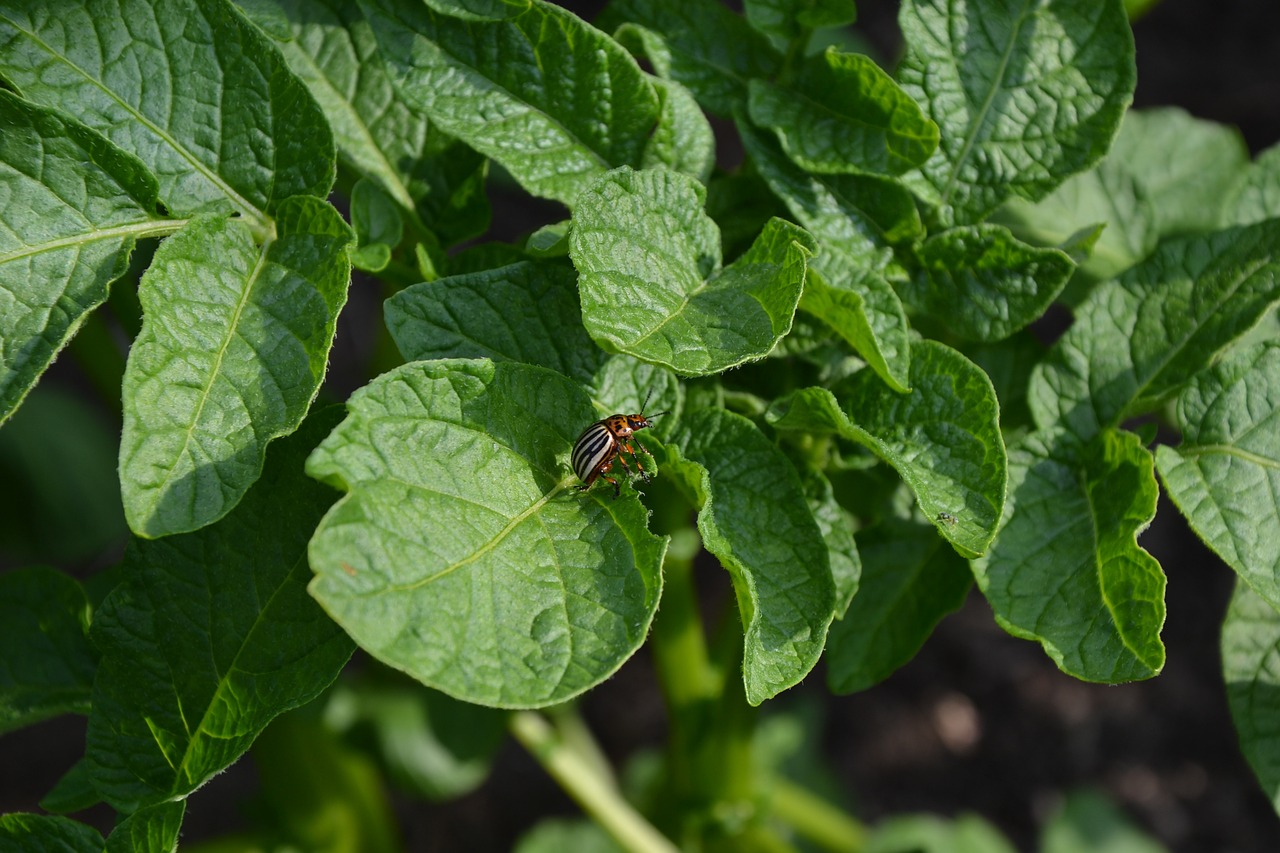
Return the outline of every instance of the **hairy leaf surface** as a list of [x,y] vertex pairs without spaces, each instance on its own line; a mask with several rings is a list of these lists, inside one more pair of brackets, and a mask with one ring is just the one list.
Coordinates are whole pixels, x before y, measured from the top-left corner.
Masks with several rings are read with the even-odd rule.
[[1274,805],[1280,802],[1280,662],[1280,615],[1270,603],[1251,589],[1249,585],[1238,582],[1223,624],[1221,640],[1223,671],[1229,705],[1241,749],[1265,793]]
[[348,253],[351,231],[332,206],[315,198],[296,197],[279,206],[275,239],[259,246],[243,222],[212,215],[196,219],[161,245],[139,288],[145,323],[130,352],[123,385],[125,419],[120,454],[121,481],[127,519],[134,532],[147,538],[196,529],[230,512],[259,474],[267,442],[294,429],[301,422],[324,377],[338,313],[346,300],[350,271]]
[[612,674],[643,642],[657,604],[665,542],[647,532],[645,509],[629,494],[615,501],[607,487],[583,495],[567,461],[580,430],[598,417],[580,386],[552,370],[509,362],[444,360],[410,363],[375,380],[350,398],[348,418],[308,460],[308,472],[349,492],[325,517],[311,542],[312,593],[365,650],[420,681],[468,702],[505,707],[550,705],[580,693]]

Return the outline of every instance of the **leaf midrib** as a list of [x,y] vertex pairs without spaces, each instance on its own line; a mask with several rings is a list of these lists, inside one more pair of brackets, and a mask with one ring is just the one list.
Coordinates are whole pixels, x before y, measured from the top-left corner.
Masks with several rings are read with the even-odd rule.
[[11,18],[6,18],[8,23],[42,49],[51,57],[76,73],[87,82],[121,107],[128,115],[166,144],[216,188],[223,192],[235,206],[256,220],[264,222],[267,218],[266,212],[251,203],[222,179],[218,173],[212,171],[166,131],[162,129],[131,105],[125,102],[85,69],[71,61],[69,57],[57,52],[33,31],[25,29]]

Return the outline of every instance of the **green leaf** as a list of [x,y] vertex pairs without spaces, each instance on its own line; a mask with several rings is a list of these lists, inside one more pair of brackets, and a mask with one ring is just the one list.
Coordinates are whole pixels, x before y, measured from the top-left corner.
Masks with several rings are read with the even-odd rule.
[[866,853],[1014,853],[1015,849],[996,828],[979,816],[971,814],[962,814],[953,821],[929,815],[910,815],[891,818],[878,824],[865,846]]
[[617,30],[616,39],[635,53],[645,56],[661,77],[675,80],[688,88],[703,108],[726,117],[746,105],[748,81],[754,78],[772,78],[781,67],[781,56],[762,34],[751,28],[745,19],[715,0],[614,0],[598,19],[598,25],[605,30]]
[[16,812],[0,815],[0,850],[15,853],[100,853],[103,849],[103,838],[94,828],[67,818]]
[[[359,851],[363,853],[398,853],[406,848],[399,838],[391,805],[377,766],[368,755],[343,743],[336,735],[303,713],[286,714],[265,730],[254,746],[252,756],[257,766],[267,813],[273,816],[285,840],[282,850],[315,851]],[[269,844],[266,849],[281,849]]]
[[87,713],[96,663],[87,635],[91,607],[78,581],[50,568],[34,567],[0,573],[0,734],[64,713]]
[[1004,339],[1040,317],[1062,289],[1076,267],[1069,256],[1059,249],[1037,248],[1021,242],[1003,226],[984,224],[947,229],[928,238],[915,249],[915,263],[910,280],[900,289],[905,300],[938,319],[948,331],[965,338],[988,341]]
[[690,91],[678,82],[657,77],[649,77],[660,98],[661,111],[658,124],[650,138],[641,161],[643,168],[667,167],[691,176],[706,185],[715,164],[715,138],[710,125]]
[[1197,375],[1179,398],[1175,417],[1184,437],[1179,447],[1161,446],[1156,451],[1157,466],[1169,494],[1197,534],[1261,596],[1280,608],[1280,344],[1274,343],[1249,349]]
[[818,173],[871,172],[898,174],[925,164],[938,145],[938,128],[911,98],[869,57],[829,48],[821,54],[807,58],[783,84],[754,79],[749,84],[749,113],[754,124],[774,130],[786,154],[805,170]]
[[88,761],[82,756],[58,781],[54,786],[39,802],[41,808],[51,813],[66,814],[86,810],[101,802],[101,797],[93,786]]
[[854,23],[856,12],[853,0],[746,0],[743,4],[745,15],[753,28],[784,43],[808,34],[807,30],[839,27]]
[[332,408],[314,415],[296,434],[271,447],[263,476],[229,516],[204,530],[156,541],[134,540],[125,555],[126,580],[112,591],[95,616],[91,636],[101,651],[86,742],[87,757],[95,786],[107,801],[121,812],[184,797],[236,760],[274,716],[309,701],[332,682],[352,652],[352,643],[307,595],[307,541],[335,494],[302,476],[305,454],[336,421],[340,411]]
[[1031,433],[1010,451],[1009,496],[1002,527],[988,556],[972,562],[973,571],[1000,624],[1013,635],[1039,641],[1062,671],[1084,680],[1113,683],[1149,678],[1161,671],[1165,657],[1159,634],[1165,620],[1164,576],[1157,561],[1135,542],[1154,516],[1158,494],[1151,455],[1134,434],[1108,429],[1083,448],[1076,447],[1066,435]]
[[334,145],[328,122],[301,82],[292,75],[271,41],[226,0],[141,0],[128,16],[129,26],[118,26],[121,10],[64,0],[32,5],[22,0],[0,1],[0,72],[23,96],[71,114],[150,166],[158,179],[160,198],[175,217],[209,210],[240,211],[259,223],[285,199],[295,195],[327,196],[334,179]]
[[598,824],[591,820],[577,819],[550,818],[541,821],[520,837],[514,849],[514,853],[561,853],[572,850],[576,853],[623,853],[623,848]]
[[987,373],[991,380],[1000,404],[1001,425],[1006,435],[1013,429],[1030,426],[1031,418],[1027,403],[1028,386],[1033,368],[1043,359],[1047,349],[1032,330],[1025,329],[1002,341],[965,348],[964,354]]
[[[27,102],[0,89],[0,218],[6,225],[0,229],[0,424],[10,415],[91,311],[106,299],[111,282],[125,273],[135,241],[156,218],[156,182],[142,164],[86,127],[54,111]],[[0,17],[0,37],[5,31]]]
[[609,168],[640,163],[661,108],[657,92],[631,56],[615,42],[564,9],[536,0],[523,13],[500,21],[461,19],[442,15],[411,0],[362,0],[361,5],[377,38],[379,47],[403,97],[426,113],[436,125],[504,166],[528,192],[573,205],[578,194]]
[[1033,373],[1028,399],[1036,422],[1042,429],[1060,423],[1083,442],[1101,431],[1159,406],[1233,341],[1255,325],[1280,299],[1280,221],[1273,221],[1163,242],[1154,255],[1119,278],[1096,288],[1076,312],[1076,321]]
[[185,799],[156,804],[140,809],[127,816],[113,829],[106,841],[104,853],[174,853],[177,849],[178,836],[186,806]]
[[546,367],[583,382],[590,382],[608,356],[591,341],[582,325],[574,269],[563,263],[520,263],[476,273],[468,273],[408,287],[385,301],[386,326],[406,360],[450,358],[487,358],[497,361],[514,361]]
[[85,565],[124,542],[128,533],[121,504],[119,482],[116,470],[119,428],[83,391],[48,383],[37,388],[0,432],[0,496],[0,552],[13,562],[46,560],[63,565]]
[[429,125],[425,113],[406,99],[395,87],[384,57],[379,53],[373,31],[356,4],[339,0],[277,0],[288,20],[291,38],[277,43],[291,70],[307,85],[332,128],[341,164],[376,184],[404,211],[416,211],[424,224],[449,245],[484,232],[489,222],[489,205],[483,193],[485,158]]
[[818,433],[834,433],[864,445],[895,468],[915,495],[922,511],[964,557],[982,553],[991,542],[1005,502],[1006,456],[998,422],[998,404],[988,376],[957,352],[937,342],[923,341],[912,347],[911,393],[895,393],[868,371],[858,373],[833,393],[821,387],[804,388],[774,402],[766,418],[776,428]]
[[887,244],[894,239],[910,239],[924,231],[910,194],[900,184],[864,176],[812,176],[799,169],[782,154],[775,142],[744,122],[737,123],[746,150],[775,194],[779,196],[799,223],[817,238],[820,251],[810,262],[801,308],[833,328],[894,390],[907,391],[910,365],[909,327],[902,303],[882,272],[892,257]]
[[404,791],[438,802],[454,799],[472,791],[486,779],[495,754],[506,736],[506,713],[464,703],[400,677],[404,681],[389,682],[384,678],[364,678],[353,684],[339,683],[330,695],[325,715],[326,722],[350,739],[370,740],[390,778]]
[[820,473],[813,471],[805,475],[804,482],[808,505],[826,543],[835,590],[835,618],[842,618],[859,589],[862,566],[860,555],[854,539],[855,519],[836,501],[831,483]]
[[1280,674],[1280,613],[1246,584],[1238,583],[1223,623],[1221,642],[1223,674],[1230,709],[1242,752],[1252,768],[1263,790],[1275,809],[1280,809]]
[[351,396],[348,419],[311,455],[307,472],[350,492],[327,515],[311,541],[312,593],[368,653],[421,681],[465,701],[504,707],[551,705],[577,695],[612,674],[643,642],[658,601],[664,541],[647,532],[645,510],[634,497],[579,493],[567,459],[581,429],[598,418],[581,387],[556,372],[523,364],[454,360],[410,363],[378,378]]
[[747,419],[721,409],[702,409],[685,415],[675,430],[663,470],[680,477],[701,505],[697,523],[705,548],[719,559],[732,579],[744,632],[743,674],[747,701],[754,706],[799,682],[812,669],[821,653],[836,605],[827,545],[806,501],[799,476],[784,455]]
[[331,205],[316,199],[298,196],[279,205],[275,239],[259,247],[244,222],[212,216],[197,219],[162,244],[138,290],[144,313],[144,328],[131,349],[123,385],[125,417],[120,456],[122,490],[129,526],[141,536],[154,537],[197,529],[229,513],[260,473],[267,442],[292,431],[302,420],[323,379],[338,313],[346,300],[351,232]]
[[934,204],[952,209],[956,224],[975,223],[1012,195],[1036,201],[1072,174],[1088,168],[1104,156],[1132,97],[1136,77],[1133,38],[1120,0],[1083,4],[1067,0],[910,0],[903,4],[899,19],[907,49],[898,74],[906,93],[926,107],[941,132],[940,146],[923,168],[917,187]]
[[1221,124],[1192,118],[1182,110],[1167,108],[1126,112],[1115,142],[1104,160],[1093,169],[1071,177],[1049,195],[1033,204],[1021,199],[1010,199],[996,215],[1020,236],[1046,245],[1060,245],[1080,228],[1093,223],[1105,223],[1105,230],[1090,257],[1081,264],[1082,271],[1096,281],[1111,278],[1149,255],[1161,237],[1217,228],[1221,209],[1231,187],[1242,175],[1248,158],[1238,132]]
[[687,176],[663,170],[634,171],[624,168],[609,173],[580,196],[570,236],[570,256],[578,269],[583,321],[589,333],[602,346],[689,375],[709,375],[766,355],[789,330],[804,282],[806,261],[815,246],[809,234],[784,220],[770,220],[751,248],[731,265],[722,269],[718,228],[702,209],[706,194],[703,186]]
[[1061,808],[1044,829],[1040,849],[1042,853],[1167,853],[1165,847],[1135,827],[1120,808],[1102,793],[1087,789],[1070,793]]
[[941,618],[961,607],[973,583],[967,563],[922,524],[891,521],[859,532],[856,538],[864,566],[859,591],[843,618],[832,626],[826,652],[828,685],[833,692],[843,694],[863,690],[881,681],[915,656]]
[[1270,218],[1280,217],[1280,145],[1275,145],[1262,152],[1246,170],[1229,201],[1224,207],[1223,224],[1250,224]]

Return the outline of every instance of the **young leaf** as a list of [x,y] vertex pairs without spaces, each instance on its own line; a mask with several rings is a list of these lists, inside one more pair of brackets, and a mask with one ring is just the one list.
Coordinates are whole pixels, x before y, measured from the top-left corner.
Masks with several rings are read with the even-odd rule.
[[131,349],[123,385],[125,419],[120,454],[121,480],[127,518],[136,534],[153,537],[197,529],[229,513],[260,473],[266,444],[299,425],[323,379],[338,313],[345,302],[348,282],[350,230],[333,207],[317,199],[298,196],[279,205],[275,239],[259,247],[245,223],[216,216],[198,218],[162,244],[138,290],[144,313],[144,328]]
[[405,99],[395,87],[371,29],[356,4],[339,0],[277,0],[288,20],[292,38],[277,43],[291,70],[307,85],[332,127],[340,163],[375,183],[404,211],[415,211],[446,246],[484,232],[489,222],[489,207],[482,186],[486,169],[483,156],[430,127],[425,114]]
[[855,0],[746,0],[743,4],[745,16],[753,28],[774,38],[784,44],[807,34],[806,30],[833,28],[852,24],[856,18]]
[[1010,452],[1009,493],[1003,523],[989,554],[972,563],[973,571],[1000,624],[1016,636],[1039,641],[1061,670],[1084,680],[1112,683],[1148,678],[1158,673],[1164,664],[1164,649],[1159,637],[1164,620],[1164,576],[1157,562],[1135,540],[1155,515],[1157,491],[1151,455],[1133,433],[1107,429],[1081,450],[1064,434],[1032,433]]
[[815,246],[809,234],[784,220],[771,220],[750,249],[730,266],[722,269],[718,228],[702,209],[706,190],[690,177],[663,170],[634,171],[626,167],[609,173],[580,196],[570,236],[570,256],[578,269],[583,321],[590,335],[604,347],[690,375],[709,375],[766,355],[789,330],[804,282],[806,261]]
[[476,273],[468,273],[411,286],[388,298],[384,307],[387,327],[406,360],[450,358],[489,358],[495,361],[512,361],[543,366],[583,382],[590,382],[608,356],[591,341],[582,325],[574,271],[567,263],[520,263]]
[[1084,170],[1103,157],[1132,98],[1136,76],[1133,37],[1120,0],[1106,0],[1085,4],[1065,0],[905,0],[899,19],[907,49],[898,73],[904,89],[917,103],[924,104],[941,131],[941,144],[923,168],[918,188],[936,205],[952,208],[955,224],[975,223],[1011,195],[1038,200],[1075,172]]
[[749,113],[754,124],[772,129],[789,157],[807,171],[819,173],[870,172],[898,174],[923,165],[938,146],[938,128],[888,74],[867,56],[841,52],[833,48],[804,60],[784,85],[754,78],[749,84]]
[[177,849],[178,836],[186,806],[186,800],[175,800],[145,807],[129,815],[117,824],[107,839],[103,853],[174,853]]
[[580,386],[547,369],[507,362],[448,360],[408,364],[374,380],[350,398],[348,419],[311,455],[307,472],[349,491],[320,524],[311,544],[312,594],[367,652],[422,682],[469,702],[502,707],[547,705],[566,700],[611,675],[643,642],[657,604],[665,542],[647,532],[645,509],[629,494],[615,501],[607,489],[581,495],[567,459],[580,431],[598,417]]
[[1241,749],[1273,807],[1280,801],[1280,696],[1280,613],[1246,584],[1238,582],[1223,624],[1221,643],[1223,673],[1232,719],[1235,725]]
[[332,682],[352,652],[352,643],[307,594],[306,542],[336,494],[302,475],[304,455],[337,420],[339,409],[317,413],[295,434],[271,447],[263,475],[230,515],[206,529],[157,541],[134,540],[125,555],[126,580],[110,594],[95,616],[91,635],[101,651],[86,742],[87,758],[95,787],[119,811],[133,811],[145,805],[181,799],[236,760],[272,718],[311,699]]
[[0,90],[0,218],[6,225],[0,229],[0,424],[10,416],[90,311],[106,300],[110,283],[126,271],[135,240],[156,218],[156,183],[144,165],[76,121]]
[[612,40],[569,12],[540,0],[533,0],[523,13],[503,20],[465,20],[440,14],[413,0],[362,0],[361,5],[377,38],[379,48],[404,98],[422,109],[440,127],[503,165],[528,192],[572,205],[579,194],[610,167],[639,164],[661,109],[657,92],[631,56]]
[[90,606],[84,591],[75,579],[49,568],[35,567],[8,571],[0,575],[0,734],[64,713],[87,713],[96,660],[87,636]]
[[[894,390],[907,391],[910,365],[909,327],[901,302],[882,272],[892,256],[887,244],[894,239],[909,239],[923,232],[922,225],[909,194],[901,185],[862,176],[813,176],[796,167],[778,149],[776,143],[745,122],[737,122],[745,148],[774,193],[781,198],[797,221],[816,236],[820,252],[812,259],[800,308],[831,326]],[[877,210],[875,218],[866,210]]]
[[950,332],[965,338],[987,341],[1004,339],[1040,317],[1065,285],[1076,265],[1062,250],[1032,247],[1018,240],[1004,226],[981,224],[947,229],[924,240],[914,251],[915,263],[910,281],[902,288],[905,301],[936,317]]
[[812,669],[822,651],[836,604],[827,546],[806,502],[798,474],[783,454],[747,419],[721,409],[701,409],[685,416],[674,433],[665,470],[683,478],[702,504],[697,523],[705,546],[730,573],[745,634],[743,672],[747,700],[753,707],[797,683]]
[[328,122],[301,82],[291,74],[274,45],[227,0],[143,0],[129,17],[129,26],[118,26],[119,14],[78,3],[31,4],[21,0],[0,0],[0,74],[26,97],[69,113],[151,166],[158,179],[160,199],[174,216],[212,210],[242,212],[259,223],[285,199],[294,195],[327,196],[334,179],[334,145]]
[[863,690],[881,681],[915,656],[942,617],[961,607],[973,583],[966,561],[922,524],[890,521],[859,532],[856,538],[864,567],[859,592],[843,617],[831,627],[826,653],[828,685],[833,692],[844,694]]
[[0,815],[0,850],[28,853],[103,853],[103,838],[94,828],[68,818],[16,812]]
[[1280,301],[1280,221],[1272,221],[1164,242],[1154,255],[1119,278],[1095,289],[1077,312],[1074,324],[1033,372],[1028,401],[1036,422],[1043,429],[1060,422],[1082,442],[1132,416],[1154,409]]
[[993,538],[1005,499],[1006,457],[998,422],[998,403],[987,375],[958,353],[940,343],[924,341],[912,347],[911,392],[903,395],[888,389],[874,374],[863,370],[837,389],[838,396],[821,387],[804,388],[774,402],[766,418],[775,428],[838,434],[868,447],[895,468],[914,493],[922,511],[963,556],[973,556],[984,552]]
[[1198,535],[1260,595],[1280,608],[1280,344],[1273,343],[1248,350],[1197,375],[1178,399],[1176,418],[1184,439],[1179,447],[1159,446],[1156,452],[1156,464],[1169,494]]
[[645,55],[660,76],[674,80],[686,86],[705,109],[726,117],[746,105],[748,80],[755,78],[772,78],[781,66],[781,57],[764,36],[749,26],[745,19],[715,0],[613,0],[598,20],[598,25],[607,30],[617,29],[616,38],[635,53]]

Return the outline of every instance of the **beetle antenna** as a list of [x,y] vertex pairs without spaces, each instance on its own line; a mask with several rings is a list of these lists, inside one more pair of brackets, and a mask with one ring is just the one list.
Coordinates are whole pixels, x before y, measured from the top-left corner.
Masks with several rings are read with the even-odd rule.
[[647,407],[647,405],[652,396],[653,391],[652,386],[648,392],[640,409],[641,415]]
[[656,413],[649,415],[645,415],[646,419],[651,420],[660,416],[665,415],[669,413],[668,411],[664,411]]

